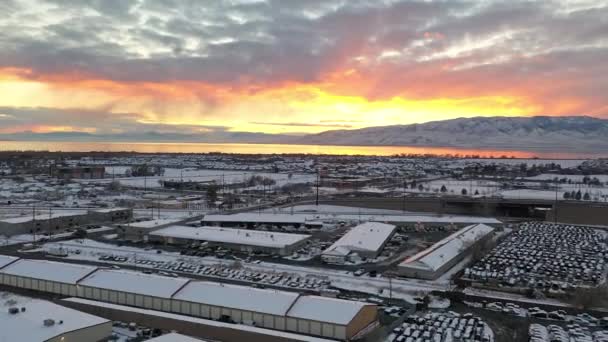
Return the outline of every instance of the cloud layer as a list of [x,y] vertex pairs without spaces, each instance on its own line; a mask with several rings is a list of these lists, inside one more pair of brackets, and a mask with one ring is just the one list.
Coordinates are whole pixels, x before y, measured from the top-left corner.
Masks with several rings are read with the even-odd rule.
[[462,116],[523,115],[591,115],[608,118],[608,2],[583,0],[521,1],[416,1],[228,0],[224,1],[170,0],[3,0],[0,7],[0,59],[0,89],[5,95],[0,100],[0,122],[2,131],[35,130],[70,130],[108,133],[136,130],[237,130],[275,132],[314,132],[328,129],[418,122]]

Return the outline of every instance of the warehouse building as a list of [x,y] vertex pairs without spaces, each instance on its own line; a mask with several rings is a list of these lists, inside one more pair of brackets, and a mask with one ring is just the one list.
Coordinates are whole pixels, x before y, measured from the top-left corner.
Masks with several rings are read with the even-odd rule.
[[12,305],[4,310],[0,310],[0,341],[24,341],[57,342],[86,341],[94,342],[107,341],[112,332],[112,322],[106,319],[78,311],[46,301],[18,296],[11,296],[10,298],[4,297],[5,300],[9,299]]
[[328,263],[342,264],[350,260],[353,255],[370,259],[376,258],[380,253],[387,242],[395,232],[397,226],[376,222],[366,222],[353,228],[323,252],[321,256],[322,260]]
[[247,228],[251,229],[260,225],[264,225],[280,227],[287,227],[289,226],[297,228],[303,227],[312,228],[320,228],[323,224],[320,222],[312,220],[307,220],[306,216],[300,215],[277,214],[261,213],[237,213],[239,214],[225,215],[205,215],[201,221],[202,225],[228,227]]
[[88,214],[92,222],[115,222],[124,221],[132,218],[133,214],[132,209],[128,208],[104,208],[102,209],[96,209],[88,210]]
[[377,323],[377,307],[366,303],[306,295],[274,290],[261,289],[145,274],[131,271],[107,269],[98,269],[94,267],[46,261],[21,259],[12,262],[0,269],[0,284],[10,286],[110,303],[222,321],[230,321],[270,329],[343,340],[347,340]]
[[27,215],[8,218],[0,219],[0,235],[9,236],[21,234],[36,233],[55,233],[66,228],[70,228],[91,222],[91,218],[88,214],[81,212],[57,211],[40,211],[33,215]]
[[105,175],[105,167],[101,166],[88,166],[86,167],[61,167],[52,169],[52,175],[57,178],[65,180],[76,179],[103,179]]
[[232,228],[214,227],[201,227],[172,226],[149,233],[149,241],[159,241],[167,244],[184,245],[195,243],[207,242],[211,246],[219,246],[230,249],[245,252],[260,252],[283,255],[288,255],[292,254],[303,246],[309,239],[310,235],[283,233],[260,231],[256,231]]
[[125,224],[117,226],[117,231],[120,237],[123,239],[135,242],[142,241],[148,242],[148,236],[151,232],[182,222],[182,220],[176,219],[158,219],[156,220],[150,220]]
[[429,279],[436,279],[463,259],[466,255],[470,253],[473,247],[487,240],[495,230],[493,227],[483,224],[477,224],[468,226],[456,232],[436,243],[430,247],[408,258],[398,265],[398,273],[404,276],[416,278]]

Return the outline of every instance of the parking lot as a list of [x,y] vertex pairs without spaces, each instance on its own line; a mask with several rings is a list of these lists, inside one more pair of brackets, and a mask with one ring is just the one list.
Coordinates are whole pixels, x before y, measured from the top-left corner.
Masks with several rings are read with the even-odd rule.
[[579,342],[577,341],[586,342],[608,342],[608,330],[599,330],[593,331],[586,327],[575,324],[570,324],[566,327],[562,327],[557,325],[549,325],[547,326],[539,324],[531,324],[529,330],[530,342],[572,342],[570,341]]
[[154,271],[161,275],[175,277],[179,276],[174,272],[185,274],[197,275],[212,278],[217,278],[243,282],[253,283],[253,286],[262,288],[267,286],[288,288],[318,292],[325,288],[329,285],[330,281],[311,276],[304,277],[299,275],[283,273],[272,273],[255,271],[249,270],[238,263],[231,265],[209,265],[185,262],[186,261],[171,261],[157,260],[142,258],[132,258],[123,255],[117,256],[110,254],[99,256],[99,261],[122,264],[121,263],[152,269],[149,271],[143,271],[146,273]]
[[401,342],[430,341],[436,342],[457,341],[477,341],[490,342],[494,341],[494,335],[490,327],[480,318],[470,313],[461,314],[450,311],[448,312],[433,312],[422,315],[411,315],[406,318],[403,324],[394,328],[387,341],[396,342]]
[[504,286],[539,289],[545,291],[570,291],[582,286],[597,286],[605,280],[606,274],[606,264],[608,260],[608,253],[605,233],[589,227],[532,222],[522,224],[489,253],[471,267],[464,269],[463,278],[496,286]]

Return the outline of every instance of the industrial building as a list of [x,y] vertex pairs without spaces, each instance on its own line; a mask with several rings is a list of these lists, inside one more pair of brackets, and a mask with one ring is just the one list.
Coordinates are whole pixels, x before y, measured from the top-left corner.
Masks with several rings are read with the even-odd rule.
[[47,261],[22,259],[0,259],[0,278],[0,284],[7,286],[140,308],[192,316],[201,318],[234,322],[269,329],[342,340],[350,339],[365,329],[377,324],[377,306],[365,303],[331,298],[304,295],[282,291],[262,289],[146,274],[131,271],[107,269],[81,265]]
[[377,257],[396,230],[396,226],[377,222],[366,222],[353,228],[324,251],[321,256],[322,260],[328,263],[342,264],[348,261],[355,254],[360,257],[372,259]]
[[76,179],[103,179],[105,175],[105,167],[101,166],[88,166],[86,167],[61,167],[52,169],[52,175],[57,178],[65,180]]
[[108,223],[127,220],[132,217],[132,209],[124,208],[108,208],[104,209],[93,209],[86,212],[80,211],[52,210],[52,209],[39,210],[31,214],[0,219],[0,235],[9,236],[21,234],[42,234],[46,233],[53,234],[60,232],[66,229],[88,224],[93,223]]
[[429,279],[436,279],[463,259],[471,250],[475,246],[490,238],[495,229],[493,227],[483,224],[469,225],[434,244],[430,247],[408,258],[398,265],[398,273],[404,276],[416,278]]
[[150,233],[155,231],[169,226],[174,225],[182,221],[183,220],[177,219],[157,219],[155,220],[150,220],[138,222],[134,222],[120,225],[117,226],[117,231],[119,236],[123,239],[135,242],[140,241],[147,241]]
[[128,220],[132,218],[133,214],[132,209],[128,208],[103,208],[101,209],[94,209],[88,210],[89,220],[92,222],[118,222]]
[[112,332],[112,321],[72,309],[47,301],[6,294],[2,297],[6,308],[0,311],[0,341],[22,341],[59,342],[82,341],[98,342],[107,340]]
[[261,213],[237,213],[239,214],[227,215],[205,215],[201,221],[202,225],[229,227],[252,228],[261,225],[266,225],[280,227],[285,227],[289,226],[297,228],[303,227],[312,228],[317,228],[322,227],[322,223],[314,220],[307,220],[305,216],[301,215],[275,214]]
[[53,233],[57,232],[61,229],[69,228],[90,222],[87,214],[82,212],[58,211],[47,210],[46,212],[38,211],[34,214],[5,218],[0,220],[0,235],[9,236],[21,234],[36,233]]
[[198,339],[194,338],[184,335],[176,333],[170,333],[158,337],[147,340],[147,342],[202,342],[203,340]]
[[284,255],[288,255],[292,254],[303,246],[310,237],[310,235],[257,231],[232,228],[214,227],[201,227],[172,226],[149,233],[149,241],[157,241],[168,244],[182,245],[205,242],[212,246],[221,246],[230,249],[245,252],[260,252]]

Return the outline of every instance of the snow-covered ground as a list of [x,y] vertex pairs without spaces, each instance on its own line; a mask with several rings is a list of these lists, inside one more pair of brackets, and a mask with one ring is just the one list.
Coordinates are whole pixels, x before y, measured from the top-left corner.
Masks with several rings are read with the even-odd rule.
[[[225,184],[240,183],[245,181],[254,175],[273,179],[277,183],[273,186],[282,186],[287,184],[304,183],[313,183],[316,179],[316,175],[312,174],[296,174],[241,171],[202,169],[191,169],[165,168],[164,176],[136,177],[120,177],[108,178],[100,180],[78,180],[82,183],[108,183],[114,180],[119,181],[122,185],[127,186],[143,188],[160,188],[163,181],[207,182],[214,181],[219,184]],[[128,167],[120,166],[106,167],[106,172],[112,173],[113,171],[117,175],[124,175]]]
[[[450,289],[451,285],[439,282],[409,279],[390,279],[380,276],[375,278],[366,276],[356,277],[349,272],[329,269],[279,264],[265,262],[253,263],[242,263],[246,269],[257,272],[283,273],[292,274],[305,278],[310,277],[329,280],[332,287],[362,292],[372,295],[380,295],[388,298],[390,285],[392,284],[393,294],[395,298],[411,299],[416,296],[433,291],[445,291]],[[167,253],[157,254],[156,251],[132,247],[117,247],[112,245],[85,239],[53,243],[47,243],[42,246],[42,250],[49,251],[55,251],[60,250],[68,252],[67,259],[86,260],[99,262],[99,257],[105,255],[122,256],[129,259],[150,260],[169,262],[189,262],[197,264],[210,266],[219,265],[233,265],[234,261],[219,259],[212,257],[199,257],[183,256],[176,253]],[[76,249],[80,250],[79,254],[74,253]]]

